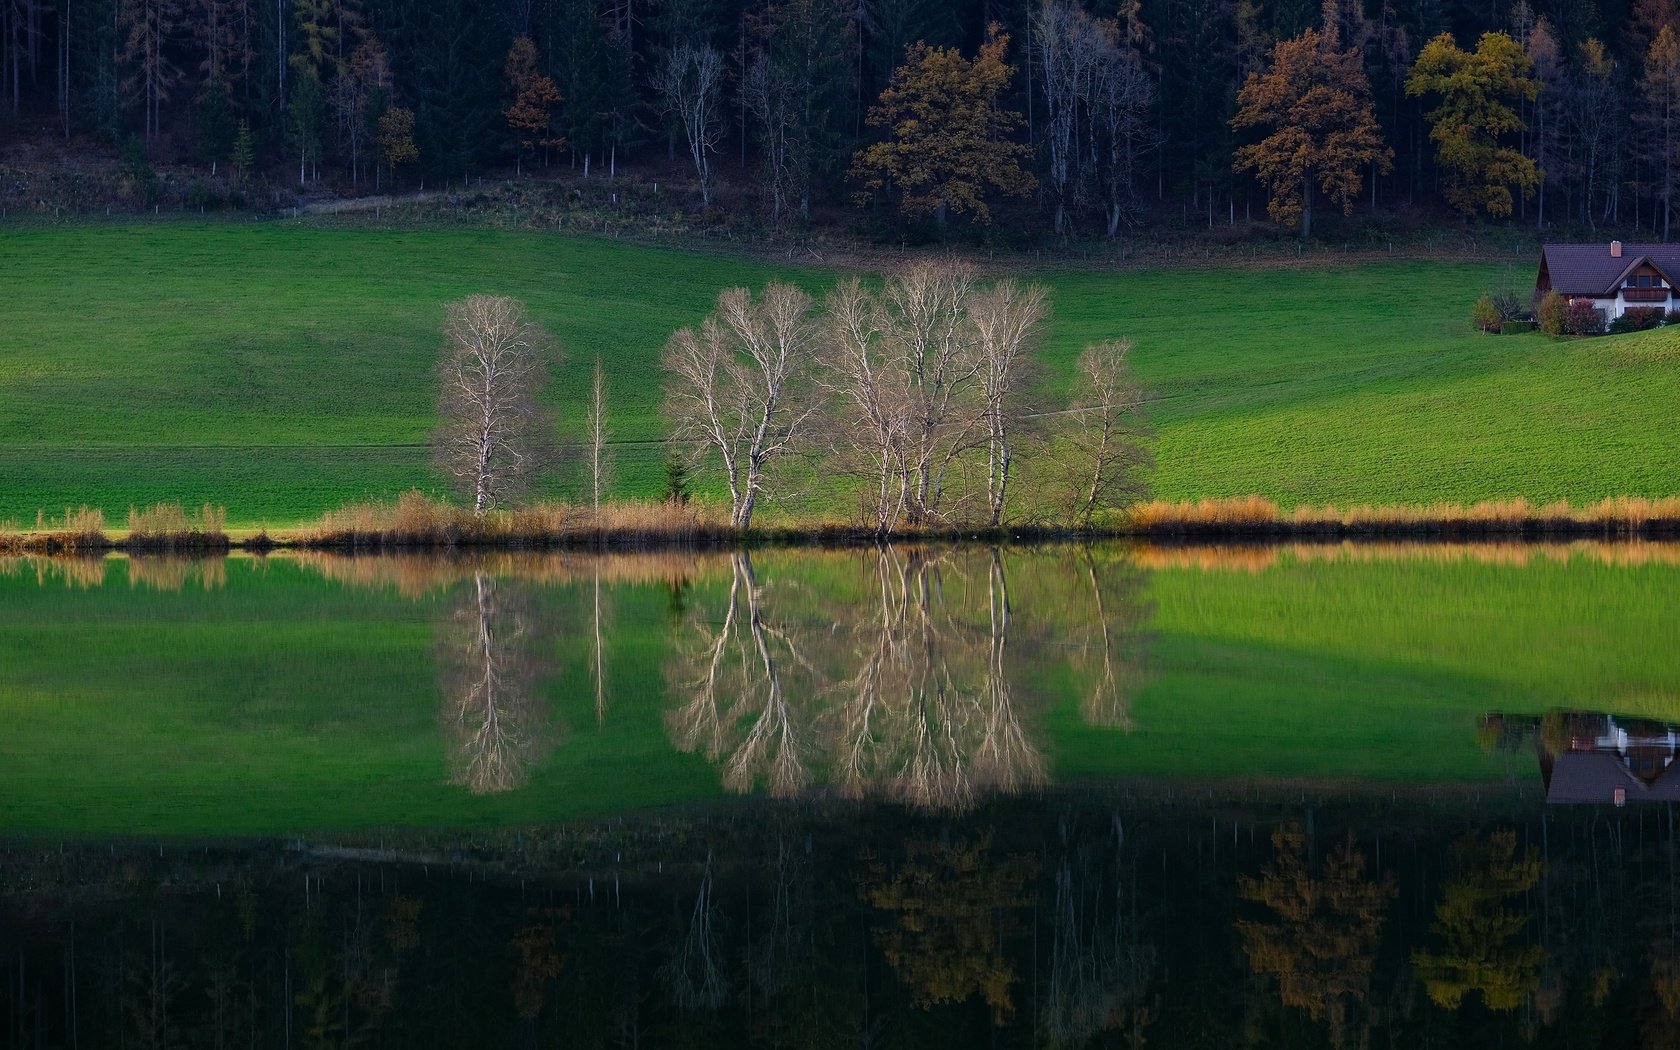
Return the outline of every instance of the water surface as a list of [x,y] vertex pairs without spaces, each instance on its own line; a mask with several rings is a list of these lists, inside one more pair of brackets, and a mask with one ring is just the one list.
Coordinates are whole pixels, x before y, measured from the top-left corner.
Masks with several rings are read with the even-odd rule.
[[1680,909],[1674,803],[1680,796],[1680,550],[1660,545],[1563,546],[1167,548],[947,548],[644,555],[0,561],[0,942],[0,1043],[10,1046],[862,1045],[867,1046],[1680,1046]]

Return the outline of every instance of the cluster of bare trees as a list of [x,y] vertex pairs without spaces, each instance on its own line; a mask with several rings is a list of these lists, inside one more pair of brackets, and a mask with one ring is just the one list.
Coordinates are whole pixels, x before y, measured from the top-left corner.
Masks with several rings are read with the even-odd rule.
[[[1147,460],[1136,415],[1140,400],[1122,342],[1094,348],[1081,359],[1073,408],[1052,413],[1034,402],[1037,356],[1050,306],[1044,288],[1006,280],[987,283],[965,264],[945,261],[916,263],[873,285],[851,277],[828,294],[819,312],[809,295],[791,285],[771,284],[758,297],[742,287],[720,294],[716,311],[697,328],[677,331],[666,348],[667,408],[675,440],[697,459],[718,465],[731,497],[731,523],[745,530],[770,486],[769,467],[793,454],[818,461],[823,475],[856,479],[862,519],[883,536],[900,527],[976,522],[995,527],[1017,517],[1085,521],[1136,491]],[[1012,511],[1009,488],[1024,446],[1047,451],[1063,446],[1070,456],[1041,456],[1042,496],[1059,495],[1059,507],[1039,499],[1019,516]]]
[[1155,86],[1119,19],[1098,19],[1067,0],[1051,0],[1032,12],[1031,31],[1038,62],[1037,76],[1046,111],[1042,134],[1047,183],[1055,202],[1054,227],[1057,233],[1069,232],[1073,214],[1092,201],[1101,203],[1110,237],[1139,206],[1134,179],[1144,156],[1156,145],[1159,136],[1150,118],[1155,104]]
[[725,787],[744,794],[760,786],[775,796],[795,795],[821,782],[848,796],[883,798],[936,809],[964,809],[987,795],[1014,793],[1046,782],[1049,764],[1031,724],[1041,692],[1032,687],[1049,635],[1073,644],[1071,665],[1082,684],[1081,710],[1094,725],[1125,726],[1129,698],[1143,682],[1142,605],[1112,567],[1086,563],[1055,588],[1058,606],[1078,611],[1063,625],[1047,611],[1018,625],[1011,595],[1010,558],[997,549],[881,549],[842,557],[869,586],[855,602],[826,593],[817,607],[806,589],[772,571],[761,575],[750,552],[733,554],[728,587],[695,601],[667,672],[676,700],[666,719],[674,744],[718,763]]
[[[676,332],[665,347],[665,408],[672,442],[716,473],[730,498],[730,526],[747,531],[762,500],[772,497],[778,463],[796,457],[825,477],[850,479],[863,521],[884,537],[899,528],[1031,520],[1089,527],[1101,510],[1119,506],[1139,493],[1149,460],[1138,418],[1141,395],[1128,370],[1128,344],[1114,341],[1089,348],[1079,360],[1071,406],[1052,412],[1036,401],[1038,353],[1050,307],[1045,289],[1007,279],[988,283],[959,262],[926,262],[896,272],[877,285],[847,278],[830,292],[819,311],[809,294],[791,284],[771,283],[760,294],[738,287],[719,294],[715,311],[699,325]],[[555,418],[543,399],[550,369],[559,356],[555,340],[512,298],[476,294],[448,305],[440,367],[440,422],[433,439],[439,465],[478,514],[520,498],[554,447]],[[595,510],[602,505],[610,441],[605,373],[597,360],[585,422],[589,495]],[[1012,483],[1028,450],[1035,452],[1033,498],[1019,509],[1011,503]],[[832,505],[849,494],[835,487],[822,500]]]

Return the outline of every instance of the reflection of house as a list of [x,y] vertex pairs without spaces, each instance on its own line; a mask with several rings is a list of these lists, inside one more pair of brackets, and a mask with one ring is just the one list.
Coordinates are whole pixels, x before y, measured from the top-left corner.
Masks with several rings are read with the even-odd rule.
[[1670,274],[1680,276],[1680,245],[1627,245],[1614,241],[1606,244],[1556,244],[1544,246],[1537,279],[1536,296],[1555,291],[1567,299],[1587,299],[1610,320],[1620,316],[1628,309],[1645,308],[1669,310],[1680,306]]
[[1609,715],[1567,714],[1557,727],[1565,732],[1550,733],[1543,727],[1540,736],[1540,762],[1548,803],[1577,803],[1680,802],[1680,729],[1667,724],[1636,720],[1619,720]]

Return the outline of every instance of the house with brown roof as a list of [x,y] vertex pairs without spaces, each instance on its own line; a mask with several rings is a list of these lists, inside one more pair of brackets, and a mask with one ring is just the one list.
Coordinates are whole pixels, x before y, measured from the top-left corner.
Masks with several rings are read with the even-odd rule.
[[1680,802],[1680,726],[1639,719],[1622,719],[1602,714],[1572,713],[1559,718],[1564,740],[1548,740],[1544,730],[1538,735],[1540,768],[1548,802],[1554,804],[1585,803]]
[[1625,245],[1618,240],[1603,244],[1555,244],[1543,246],[1536,286],[1536,299],[1553,291],[1570,300],[1588,299],[1603,312],[1606,320],[1613,320],[1631,309],[1680,310],[1680,295],[1676,291],[1676,282],[1680,277],[1680,244]]

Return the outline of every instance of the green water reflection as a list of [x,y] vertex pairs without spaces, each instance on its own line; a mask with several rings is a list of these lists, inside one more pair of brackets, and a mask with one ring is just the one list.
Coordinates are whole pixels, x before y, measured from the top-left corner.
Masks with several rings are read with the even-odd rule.
[[1482,717],[1581,710],[1663,721],[1680,718],[1680,550],[1654,545],[1552,547],[952,548],[641,555],[508,555],[474,559],[295,557],[219,560],[0,561],[0,831],[272,835],[373,827],[485,827],[601,816],[719,797],[858,797],[958,813],[994,797],[1095,782],[1457,784],[1542,792],[1532,755],[1491,745]]

